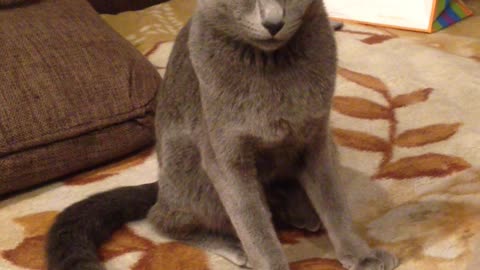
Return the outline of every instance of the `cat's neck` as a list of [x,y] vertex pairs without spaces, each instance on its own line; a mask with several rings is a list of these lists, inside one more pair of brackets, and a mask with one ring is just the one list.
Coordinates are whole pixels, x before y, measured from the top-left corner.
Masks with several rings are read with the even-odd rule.
[[232,37],[208,22],[203,16],[202,12],[197,12],[194,19],[197,31],[193,31],[194,38],[198,43],[197,45],[201,46],[206,50],[212,49],[212,53],[219,54],[223,52],[231,57],[234,56],[234,61],[239,61],[250,66],[260,68],[264,68],[284,66],[288,66],[296,62],[311,58],[322,50],[322,46],[327,46],[335,43],[327,41],[332,38],[331,30],[323,8],[315,5],[322,5],[317,3],[310,7],[303,20],[302,25],[293,37],[281,47],[273,51],[266,51],[254,46],[243,40],[236,37]]

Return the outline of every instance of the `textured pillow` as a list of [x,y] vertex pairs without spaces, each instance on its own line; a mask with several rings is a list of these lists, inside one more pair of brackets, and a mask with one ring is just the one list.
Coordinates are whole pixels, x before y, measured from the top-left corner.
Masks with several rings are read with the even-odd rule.
[[160,83],[160,78],[154,67],[130,44],[104,23],[86,1],[41,0],[30,5],[0,9],[0,194],[24,188],[106,162],[125,155],[153,142],[152,121],[154,95]]

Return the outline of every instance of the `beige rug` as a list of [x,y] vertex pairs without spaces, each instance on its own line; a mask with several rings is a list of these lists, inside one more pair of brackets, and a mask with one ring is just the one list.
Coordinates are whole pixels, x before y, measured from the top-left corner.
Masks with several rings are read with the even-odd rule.
[[[344,31],[337,33],[340,65],[332,122],[341,153],[342,173],[348,188],[348,198],[359,231],[373,246],[385,248],[398,255],[403,260],[398,270],[479,270],[480,266],[480,66],[477,53],[480,46],[480,38],[468,33],[459,37],[446,31],[425,37],[383,29],[348,24]],[[68,179],[64,182],[51,185],[0,202],[0,269],[44,269],[43,248],[46,233],[56,214],[67,206],[92,194],[119,186],[134,185],[155,181],[157,170],[155,156],[150,149],[121,162]],[[209,253],[170,241],[157,235],[146,222],[137,222],[130,224],[115,234],[112,240],[101,249],[100,254],[109,270],[131,269],[136,270],[220,270],[239,269],[226,261]],[[170,32],[159,40],[142,38],[141,32],[157,31],[155,20],[138,28],[139,18],[135,12],[106,18],[115,28],[123,25],[118,20],[137,26],[124,33],[163,72],[172,44],[171,40],[180,26],[188,16],[176,9],[174,4],[158,6],[149,11],[160,21],[167,19],[177,22],[168,28]],[[284,231],[279,234],[294,270],[342,270],[337,261],[325,233],[310,234],[297,231]],[[432,46],[429,40],[438,38],[438,44],[450,44],[451,39],[460,38],[467,43],[453,49],[449,46]],[[478,16],[457,26],[467,28],[478,22]]]

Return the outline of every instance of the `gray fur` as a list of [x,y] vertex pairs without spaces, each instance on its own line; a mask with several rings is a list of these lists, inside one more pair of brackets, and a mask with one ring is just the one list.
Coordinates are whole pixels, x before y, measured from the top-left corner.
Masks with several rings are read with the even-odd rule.
[[[194,239],[198,243],[219,235],[228,235],[238,237],[251,265],[256,269],[275,270],[288,269],[287,261],[273,227],[271,217],[287,213],[289,208],[303,207],[306,216],[288,220],[298,227],[316,229],[320,227],[318,216],[322,219],[341,262],[350,269],[393,269],[397,263],[394,257],[384,252],[371,250],[352,230],[350,216],[343,200],[337,174],[338,166],[328,127],[329,113],[335,82],[336,60],[335,42],[321,1],[313,0],[200,0],[198,10],[188,25],[181,32],[171,56],[163,87],[159,94],[156,121],[157,127],[158,149],[162,170],[159,180],[158,201],[150,211],[149,218],[165,233],[182,240]],[[285,182],[298,182],[298,188],[291,189],[297,202],[275,209],[273,194],[268,191]],[[280,13],[285,24],[274,40],[263,25],[265,16],[273,13],[276,21]]]
[[[157,96],[156,123],[157,149],[160,169],[156,202],[147,215],[163,234],[219,254],[239,265],[261,270],[286,270],[290,268],[274,229],[274,221],[280,221],[302,229],[317,230],[324,224],[341,264],[351,270],[392,270],[398,263],[395,257],[383,251],[373,250],[353,231],[349,212],[344,201],[339,179],[336,151],[329,132],[329,115],[336,77],[336,49],[332,31],[321,0],[199,0],[198,10],[179,34],[169,61],[163,85]],[[281,30],[272,34],[265,23],[282,23]],[[49,255],[53,259],[62,245],[53,242]],[[92,259],[77,260],[76,266],[88,263],[92,264]],[[76,214],[72,211],[66,217]]]

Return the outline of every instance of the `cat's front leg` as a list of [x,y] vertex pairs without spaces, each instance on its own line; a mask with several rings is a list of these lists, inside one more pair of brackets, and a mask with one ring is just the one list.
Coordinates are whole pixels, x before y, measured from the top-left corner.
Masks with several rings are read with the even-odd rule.
[[301,183],[325,227],[336,252],[338,258],[345,268],[352,270],[393,270],[398,264],[396,257],[384,251],[371,249],[364,240],[359,237],[353,230],[351,217],[345,201],[343,191],[339,179],[338,169],[339,167],[336,155],[336,148],[328,132],[325,130],[319,132],[313,143],[309,145],[306,162],[306,168],[300,178]]
[[253,152],[242,140],[221,138],[219,143],[213,148],[208,142],[202,146],[202,164],[210,178],[231,221],[246,253],[250,264],[255,270],[288,270],[289,266],[271,221],[271,213],[266,202],[262,187],[256,176],[256,171],[253,156]]

